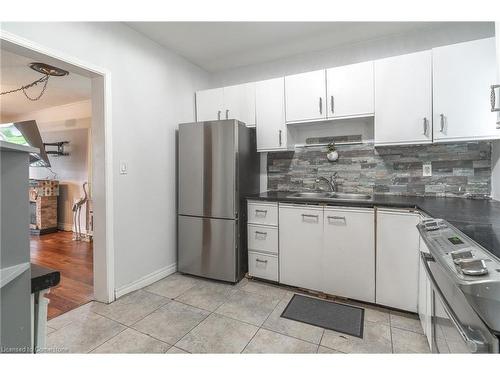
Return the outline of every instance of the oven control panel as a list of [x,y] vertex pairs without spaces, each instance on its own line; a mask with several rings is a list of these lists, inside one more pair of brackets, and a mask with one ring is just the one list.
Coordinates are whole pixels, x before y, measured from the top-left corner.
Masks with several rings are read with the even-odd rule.
[[463,282],[470,283],[488,281],[500,281],[500,262],[483,248],[443,219],[424,219],[418,226],[419,232],[428,246],[431,253],[435,258],[439,258],[457,278]]

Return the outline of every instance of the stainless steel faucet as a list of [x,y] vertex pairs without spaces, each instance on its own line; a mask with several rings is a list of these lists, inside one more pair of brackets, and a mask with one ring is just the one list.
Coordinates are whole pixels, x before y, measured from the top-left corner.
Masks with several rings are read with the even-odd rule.
[[320,183],[321,181],[325,181],[328,185],[330,189],[332,192],[336,192],[337,188],[336,178],[338,175],[337,171],[336,173],[335,171],[330,177],[329,179],[323,176],[318,176],[315,181],[316,183]]

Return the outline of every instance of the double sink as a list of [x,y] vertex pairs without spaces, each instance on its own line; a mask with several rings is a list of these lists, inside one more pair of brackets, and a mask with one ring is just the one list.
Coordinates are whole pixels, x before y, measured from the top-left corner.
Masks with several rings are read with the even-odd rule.
[[288,199],[304,200],[331,201],[366,201],[372,199],[372,195],[368,194],[358,193],[352,193],[330,192],[297,192],[299,193],[294,193],[287,196]]

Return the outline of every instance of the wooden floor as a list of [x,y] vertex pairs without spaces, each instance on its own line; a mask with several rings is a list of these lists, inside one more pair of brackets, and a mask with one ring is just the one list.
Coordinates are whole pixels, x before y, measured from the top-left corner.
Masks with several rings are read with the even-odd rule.
[[92,300],[93,298],[93,252],[92,243],[81,241],[72,241],[72,232],[64,232],[60,232],[38,236],[32,236],[30,241],[31,257],[31,262],[38,265],[48,267],[60,271],[61,275],[61,281],[59,285],[52,289],[50,293],[46,295],[50,300],[48,308],[48,319],[53,318],[63,313],[71,310]]

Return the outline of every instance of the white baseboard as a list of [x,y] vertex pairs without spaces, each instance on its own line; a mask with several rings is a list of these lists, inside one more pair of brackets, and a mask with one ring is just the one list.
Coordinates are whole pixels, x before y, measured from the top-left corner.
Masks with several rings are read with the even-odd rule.
[[122,287],[115,289],[115,298],[118,298],[124,295],[132,292],[147,286],[159,280],[176,272],[177,270],[177,264],[176,263],[165,267],[151,273],[137,280]]

